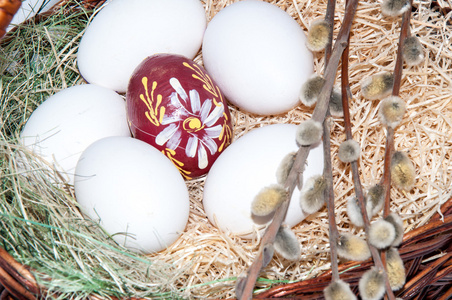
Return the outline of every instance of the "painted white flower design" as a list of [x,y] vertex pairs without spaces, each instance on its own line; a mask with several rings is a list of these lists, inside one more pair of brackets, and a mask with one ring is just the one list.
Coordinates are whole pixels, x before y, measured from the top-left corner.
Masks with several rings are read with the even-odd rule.
[[[174,150],[180,145],[182,139],[181,136],[183,131],[187,132],[189,136],[185,149],[185,152],[188,157],[198,157],[198,168],[203,169],[208,166],[208,161],[207,150],[213,155],[217,150],[217,145],[214,139],[219,137],[222,130],[222,125],[213,126],[223,114],[224,108],[223,103],[214,104],[212,99],[207,99],[201,104],[199,93],[195,90],[190,90],[188,95],[181,85],[178,79],[172,77],[169,82],[175,91],[171,95],[171,104],[176,109],[170,114],[164,114],[161,125],[169,125],[156,136],[156,143],[161,146],[165,144],[167,148]],[[213,104],[216,107],[210,112]]]

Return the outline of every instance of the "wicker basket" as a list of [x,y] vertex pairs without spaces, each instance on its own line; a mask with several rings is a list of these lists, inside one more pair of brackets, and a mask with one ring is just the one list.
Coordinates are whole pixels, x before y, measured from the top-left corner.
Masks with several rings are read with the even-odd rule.
[[[452,298],[452,197],[441,205],[441,211],[428,218],[428,223],[411,230],[405,234],[403,242],[400,248],[400,254],[404,261],[407,274],[407,282],[403,288],[396,292],[396,296],[405,299],[429,299],[444,300]],[[48,293],[44,285],[38,284],[34,276],[36,271],[27,266],[20,263],[4,249],[0,248],[0,288],[1,292],[0,299],[33,299],[47,297]],[[320,272],[313,278],[280,285],[275,285],[263,292],[256,294],[257,299],[271,298],[294,297],[304,299],[323,299],[323,290],[331,281],[331,271]],[[348,262],[340,265],[341,277],[344,281],[349,282],[355,293],[361,274],[373,265],[372,260],[362,262]],[[250,119],[239,112],[234,110],[234,118],[244,120],[240,128],[236,129],[239,136],[246,132],[245,128],[250,127]],[[104,3],[104,0],[83,0],[83,5],[89,9],[97,8]],[[440,9],[443,15],[450,17],[450,9],[435,1],[431,7]],[[291,120],[298,122],[302,119],[301,115],[310,113],[306,110],[292,112]],[[38,16],[32,21],[36,22],[55,12],[59,9],[55,9],[44,15]],[[277,1],[280,6],[287,6],[293,1]],[[267,119],[254,118],[252,122],[268,122]],[[89,298],[99,299],[99,295],[93,294]],[[287,119],[283,118],[277,122],[287,122]],[[59,296],[53,291],[55,297]],[[117,299],[113,295],[111,299]]]

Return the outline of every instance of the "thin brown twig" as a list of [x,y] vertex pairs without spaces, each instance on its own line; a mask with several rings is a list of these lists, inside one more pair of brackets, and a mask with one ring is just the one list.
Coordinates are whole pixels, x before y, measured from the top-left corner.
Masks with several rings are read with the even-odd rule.
[[338,281],[339,279],[338,261],[337,250],[337,242],[339,235],[338,229],[336,223],[335,216],[334,193],[333,183],[332,168],[331,158],[330,125],[330,117],[325,119],[323,126],[323,134],[324,138],[323,142],[324,152],[324,175],[326,182],[325,199],[326,199],[328,215],[329,231],[329,237],[331,262],[332,278],[332,282]]
[[[364,199],[364,195],[361,183],[359,177],[359,173],[357,160],[351,163],[352,175],[354,184],[355,192],[357,198],[361,209],[362,218],[363,216],[364,229],[366,236],[369,236],[369,232],[370,222],[367,213],[367,211]],[[392,291],[386,271],[385,266],[381,258],[378,250],[367,241],[375,266],[380,270],[384,271],[385,284],[386,292],[390,300],[395,300],[395,297]]]
[[405,39],[408,37],[409,29],[410,25],[411,13],[412,0],[410,0],[410,8],[403,14],[402,19],[401,30],[399,39],[398,50],[396,58],[396,63],[394,69],[394,82],[392,94],[394,96],[398,96],[400,91],[402,75],[403,67],[403,60],[402,51],[404,44]]
[[273,243],[277,233],[285,217],[292,193],[297,183],[298,173],[294,170],[303,170],[302,167],[305,163],[311,147],[300,147],[297,153],[293,168],[289,175],[285,185],[288,190],[286,199],[278,208],[275,212],[274,216],[263,237],[261,243],[258,254],[252,264],[248,269],[246,277],[239,278],[236,287],[236,295],[238,299],[252,299],[253,290],[259,274],[263,265],[263,250],[265,246]]
[[350,114],[349,103],[349,99],[350,95],[348,91],[349,89],[349,77],[348,70],[349,66],[348,62],[349,56],[349,47],[347,46],[344,51],[342,57],[341,64],[341,92],[343,111],[344,116],[345,128],[346,139],[349,140],[353,139],[352,134],[351,127]]
[[[401,28],[398,45],[398,49],[396,59],[396,63],[394,69],[394,83],[392,93],[393,96],[399,96],[402,78],[403,64],[403,60],[402,51],[406,37],[408,36],[411,14],[411,8],[403,14]],[[394,150],[394,129],[390,127],[387,127],[387,139],[385,149],[385,155],[384,168],[382,182],[384,189],[385,201],[383,213],[384,218],[390,214],[390,200],[391,178],[390,169],[392,154]],[[410,6],[412,5],[412,1],[410,1]]]
[[[392,155],[394,151],[394,128],[387,126],[387,136],[385,149],[384,168],[382,181],[384,189],[384,202],[383,217],[387,217],[391,213],[390,204],[391,176],[390,166],[391,166]],[[402,78],[402,69],[403,62],[402,51],[406,37],[408,36],[411,14],[412,0],[410,0],[410,8],[403,14],[402,19],[401,31],[400,32],[396,62],[394,69],[394,84],[392,92],[392,96],[399,96]],[[384,250],[381,254],[382,262],[386,265],[386,253]]]
[[[258,253],[254,261],[247,271],[245,276],[237,280],[236,289],[236,296],[240,299],[251,299],[253,294],[254,287],[263,265],[263,250],[268,244],[272,244],[286,214],[290,199],[294,190],[297,185],[302,172],[311,147],[306,147],[302,146],[298,150],[294,164],[285,184],[288,191],[286,199],[277,209],[271,222],[264,233]],[[334,45],[328,65],[325,71],[325,83],[319,96],[319,99],[314,110],[312,119],[323,124],[327,110],[332,89],[342,53],[347,45],[351,27],[356,11],[358,0],[350,0],[347,4],[343,22],[336,41]]]
[[[387,135],[385,148],[384,167],[382,180],[384,189],[384,200],[383,217],[387,217],[391,213],[390,202],[391,178],[391,162],[394,149],[394,128],[387,126]],[[399,96],[402,78],[403,64],[402,50],[404,45],[404,41],[408,35],[411,15],[412,0],[410,0],[410,8],[403,14],[401,28],[398,45],[398,49],[396,59],[396,63],[394,69],[394,83],[392,93],[393,96]],[[381,258],[384,265],[386,265],[386,251],[382,251]]]
[[[324,169],[323,173],[326,181],[325,197],[327,206],[329,230],[330,255],[331,259],[332,282],[339,281],[339,276],[338,263],[337,246],[336,242],[339,236],[339,234],[335,218],[334,191],[332,170],[331,147],[331,123],[330,125],[331,117],[328,109],[323,125],[323,142],[324,164]],[[325,15],[325,19],[329,26],[329,32],[328,43],[325,48],[325,73],[331,55],[334,26],[334,17],[336,1],[334,0],[328,0],[326,13]]]
[[[391,158],[394,146],[394,129],[390,127],[387,127],[387,138],[385,150],[384,175],[382,179],[385,193],[384,217],[390,214],[390,195],[391,177],[390,170]],[[402,23],[395,68],[394,69],[394,83],[392,95],[398,96],[400,90],[402,74],[402,68],[403,60],[402,55],[403,43],[408,33],[411,13],[411,9],[407,9],[409,10],[403,14]],[[360,185],[358,176],[357,163],[353,161],[352,165],[352,169],[357,197],[360,204],[364,222],[364,228],[367,236],[369,223],[365,207],[363,194],[361,188],[357,188],[357,184]],[[376,266],[385,271],[385,253],[383,252],[381,258],[378,252],[373,246],[369,245]],[[385,275],[385,283],[387,296],[391,299],[395,299],[386,274]],[[344,112],[344,119],[348,119],[345,126],[346,130],[347,138],[351,138],[351,129],[347,130],[348,125],[350,125],[349,116],[346,117]],[[341,78],[348,78],[343,73]],[[342,98],[348,100],[345,94]],[[344,93],[344,87],[342,87],[342,92]],[[349,110],[347,109],[344,107],[344,111]],[[409,4],[413,4],[411,0]],[[357,177],[355,181],[355,176]]]
[[392,155],[394,147],[394,129],[391,127],[387,127],[387,135],[385,148],[384,167],[382,182],[382,185],[384,189],[385,201],[384,199],[383,217],[389,216],[390,212],[390,199],[391,179],[391,175],[390,168]]
[[332,41],[334,29],[334,17],[336,2],[336,0],[328,0],[326,13],[325,16],[325,20],[328,24],[329,28],[329,34],[328,43],[325,48],[325,67],[324,65],[325,70],[324,70],[326,73],[326,67],[327,67],[332,50]]
[[327,110],[332,89],[341,57],[344,50],[348,44],[348,39],[358,3],[358,0],[350,0],[346,5],[346,9],[344,19],[336,40],[325,71],[325,82],[318,99],[319,99],[312,116],[313,121],[323,122]]
[[[348,70],[349,50],[347,46],[342,55],[341,80],[342,104],[343,105],[346,140],[353,140],[351,125],[349,106],[349,101],[351,96],[349,92],[349,78]],[[359,177],[358,162],[354,160],[351,164],[352,174],[356,196],[359,202],[363,219],[365,233],[368,238],[369,232],[370,222],[367,213],[365,202],[363,189]],[[380,270],[384,271],[385,284],[387,296],[388,296],[390,300],[395,300],[395,297],[392,291],[383,261],[381,259],[379,251],[368,242],[367,241],[369,247],[376,267]]]

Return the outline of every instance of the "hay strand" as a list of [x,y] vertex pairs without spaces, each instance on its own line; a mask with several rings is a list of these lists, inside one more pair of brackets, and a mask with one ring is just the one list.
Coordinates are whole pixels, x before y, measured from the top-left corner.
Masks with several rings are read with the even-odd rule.
[[[104,1],[85,1],[79,4],[69,1],[57,7],[45,16],[39,16],[9,33],[0,45],[0,203],[0,245],[17,263],[10,261],[3,268],[5,276],[34,293],[35,279],[41,290],[60,298],[69,297],[80,299],[94,294],[99,298],[128,296],[162,298],[233,298],[235,281],[253,260],[259,247],[260,237],[249,241],[221,232],[208,222],[202,206],[203,178],[187,182],[190,194],[190,217],[186,230],[177,242],[165,250],[146,257],[137,256],[120,248],[97,225],[83,220],[78,210],[71,186],[59,181],[57,173],[42,169],[37,162],[39,158],[28,156],[36,171],[28,174],[29,181],[18,167],[14,153],[22,149],[17,142],[18,135],[33,110],[48,97],[67,87],[84,83],[77,69],[76,52],[82,33]],[[401,249],[401,254],[410,271],[405,289],[412,291],[423,285],[410,279],[430,262],[417,258],[423,256],[435,261],[436,250],[450,243],[450,235],[437,233],[450,230],[450,218],[436,214],[452,195],[452,98],[452,35],[446,1],[438,1],[432,6],[429,1],[414,1],[411,34],[418,36],[425,51],[425,59],[420,65],[404,68],[399,94],[407,103],[407,114],[397,129],[394,139],[395,149],[408,152],[416,168],[416,185],[410,193],[392,189],[390,195],[392,202],[391,210],[399,212],[404,222],[406,243]],[[353,139],[360,143],[363,155],[359,162],[360,178],[365,188],[377,184],[383,173],[384,144],[386,138],[378,119],[378,102],[363,99],[359,86],[363,76],[393,71],[400,24],[381,15],[374,1],[360,1],[352,28],[349,69],[350,90],[355,98],[350,104]],[[269,288],[276,285],[297,282],[305,293],[330,281],[321,274],[330,268],[327,215],[325,207],[292,229],[302,245],[302,257],[299,263],[290,263],[275,257],[257,279],[256,292],[276,292]],[[352,195],[353,183],[349,169],[336,158],[340,142],[345,140],[343,118],[334,118],[331,129],[336,220],[340,233],[351,231],[362,236],[362,231],[349,228],[345,200]],[[283,115],[264,117],[246,114],[231,105],[236,140],[255,128],[278,123],[298,124],[312,116],[312,109],[300,106]],[[293,1],[271,1],[290,14],[306,32],[310,20],[318,19],[326,9],[326,1]],[[203,0],[209,21],[219,10],[236,0]],[[447,260],[434,268],[433,282],[445,283],[450,264]],[[345,1],[337,1],[336,6],[334,36],[338,34],[337,20],[343,20]],[[320,74],[324,67],[324,56],[320,53],[315,55],[315,71]],[[367,267],[341,263],[341,273],[348,267],[358,273]],[[48,186],[47,179],[50,175],[58,184]],[[278,289],[292,294],[292,289],[285,285]],[[194,60],[202,64],[202,53]],[[14,270],[21,270],[16,276]]]

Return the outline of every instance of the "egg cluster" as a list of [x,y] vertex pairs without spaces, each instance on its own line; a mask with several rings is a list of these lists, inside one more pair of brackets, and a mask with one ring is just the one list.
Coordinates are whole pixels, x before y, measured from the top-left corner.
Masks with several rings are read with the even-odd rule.
[[[48,98],[31,115],[20,136],[22,144],[61,174],[65,181],[74,186],[76,198],[83,213],[100,224],[120,244],[129,249],[146,253],[159,251],[171,245],[185,229],[189,215],[189,194],[184,181],[207,175],[203,203],[209,220],[223,230],[247,234],[254,230],[255,221],[248,209],[257,189],[274,180],[277,164],[287,152],[296,150],[295,125],[271,125],[251,132],[229,147],[233,140],[233,122],[228,105],[232,105],[246,113],[261,115],[283,114],[298,105],[301,86],[313,74],[313,56],[306,46],[306,37],[297,22],[277,6],[257,0],[245,0],[229,5],[213,17],[208,25],[204,7],[199,0],[111,0],[97,13],[84,33],[79,46],[77,61],[80,73],[87,83],[65,89]],[[305,217],[297,204],[286,217],[293,227]],[[305,172],[319,175],[323,167],[314,162],[308,165]],[[312,161],[323,161],[320,145],[309,154]],[[204,68],[193,60],[202,48]]]

